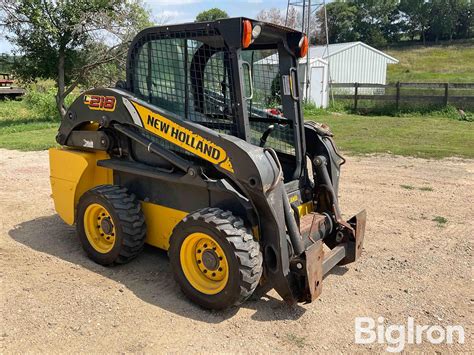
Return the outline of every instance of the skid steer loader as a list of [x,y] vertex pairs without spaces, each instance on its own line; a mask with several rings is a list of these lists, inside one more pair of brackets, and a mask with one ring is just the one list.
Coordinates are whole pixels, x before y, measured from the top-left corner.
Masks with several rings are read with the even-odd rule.
[[183,292],[193,301],[206,308],[220,309],[241,303],[257,290],[264,293],[273,288],[287,303],[312,302],[321,292],[323,276],[335,266],[353,262],[361,255],[366,216],[364,210],[346,222],[342,217],[338,202],[338,181],[343,158],[336,149],[330,130],[325,126],[303,120],[298,61],[308,53],[308,39],[302,32],[245,18],[232,18],[212,22],[192,23],[149,28],[138,34],[131,44],[127,61],[126,81],[121,81],[113,88],[96,88],[82,94],[71,106],[62,120],[56,140],[62,147],[49,150],[52,192],[56,211],[67,224],[76,225],[78,236],[88,256],[101,265],[122,264],[136,257],[146,243],[168,251],[172,271]]

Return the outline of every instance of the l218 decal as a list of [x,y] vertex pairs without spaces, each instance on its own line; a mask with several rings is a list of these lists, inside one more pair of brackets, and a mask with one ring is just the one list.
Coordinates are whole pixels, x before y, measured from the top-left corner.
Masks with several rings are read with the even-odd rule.
[[84,104],[88,106],[90,110],[96,110],[112,112],[115,110],[116,104],[116,98],[113,96],[90,95],[89,95],[84,95]]

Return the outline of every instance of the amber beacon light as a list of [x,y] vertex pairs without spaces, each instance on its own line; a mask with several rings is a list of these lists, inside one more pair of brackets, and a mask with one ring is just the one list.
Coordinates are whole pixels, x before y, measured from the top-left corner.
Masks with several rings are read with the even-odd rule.
[[303,35],[299,43],[299,57],[303,58],[304,57],[307,55],[309,46],[308,37],[305,35]]
[[242,40],[242,44],[243,48],[247,48],[250,46],[252,39],[252,25],[250,21],[248,20],[243,20],[243,25]]

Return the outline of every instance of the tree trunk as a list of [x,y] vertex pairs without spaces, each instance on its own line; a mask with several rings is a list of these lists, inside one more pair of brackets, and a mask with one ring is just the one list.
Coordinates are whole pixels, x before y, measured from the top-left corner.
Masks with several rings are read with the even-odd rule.
[[66,109],[64,104],[65,82],[65,55],[64,50],[59,51],[58,71],[58,75],[57,84],[58,88],[56,96],[57,109],[62,119],[66,115]]

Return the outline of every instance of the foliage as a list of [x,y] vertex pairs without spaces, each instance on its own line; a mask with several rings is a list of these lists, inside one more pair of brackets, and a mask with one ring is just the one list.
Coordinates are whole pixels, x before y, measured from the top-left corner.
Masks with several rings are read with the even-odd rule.
[[3,0],[0,5],[0,19],[8,33],[7,39],[19,49],[20,59],[15,62],[14,73],[28,82],[38,79],[55,79],[57,87],[56,105],[62,116],[65,112],[64,99],[80,84],[88,84],[94,71],[112,63],[119,65],[125,58],[129,41],[138,30],[150,24],[148,13],[142,6],[140,0],[64,0],[60,1],[50,0]]
[[448,221],[445,217],[441,216],[434,216],[432,220],[432,221],[437,222],[438,225],[441,226],[447,223]]
[[400,15],[398,9],[398,0],[353,0],[354,3],[358,10],[357,15],[355,31],[358,33],[362,41],[369,43],[375,46],[382,46],[389,42],[396,42],[399,38],[399,31],[398,22]]
[[[27,92],[24,98],[25,104],[30,107],[37,117],[49,121],[54,121],[59,122],[61,118],[55,104],[56,98],[56,89],[52,80],[35,83],[31,83],[27,88]],[[73,92],[72,94],[67,96],[65,101],[65,105],[68,106],[74,101],[78,94],[77,92]]]
[[432,0],[430,3],[429,19],[430,18],[429,26],[426,32],[429,39],[437,41],[441,39],[465,38],[472,26],[473,4],[470,0]]
[[220,19],[229,17],[228,14],[224,11],[218,8],[213,8],[208,10],[200,12],[196,17],[196,22],[214,21]]
[[278,8],[271,8],[262,10],[256,15],[256,19],[262,21],[272,23],[283,26],[286,26],[295,29],[301,30],[301,17],[295,7],[290,7],[287,15],[286,11]]
[[402,39],[438,41],[473,37],[474,2],[470,0],[345,0],[337,0],[327,4],[325,9],[320,9],[317,14],[317,19],[320,29],[317,38],[318,43],[326,43],[326,37],[324,25],[326,11],[329,31],[329,42],[334,43],[350,41],[362,41],[378,47],[397,42]]
[[2,53],[0,56],[0,73],[9,73],[12,71],[13,65],[15,58],[14,56],[8,54]]
[[312,102],[307,102],[303,104],[304,115],[307,116],[319,116],[323,115],[328,114],[328,110],[326,110],[317,106]]
[[406,24],[405,30],[411,40],[413,40],[417,35],[421,35],[424,43],[425,41],[425,34],[428,28],[430,21],[429,15],[430,11],[430,4],[424,0],[400,0],[399,10],[406,16]]
[[[354,41],[358,39],[356,33],[352,31],[355,25],[357,16],[357,8],[353,3],[336,1],[327,5],[328,25],[329,43],[340,43]],[[319,43],[326,43],[326,34],[322,26],[321,33],[317,37]],[[318,12],[318,20],[322,23],[324,23],[324,8]]]
[[30,120],[32,115],[30,109],[26,106],[24,102],[15,100],[10,100],[6,99],[0,101],[0,127],[6,126],[20,122],[24,122]]

